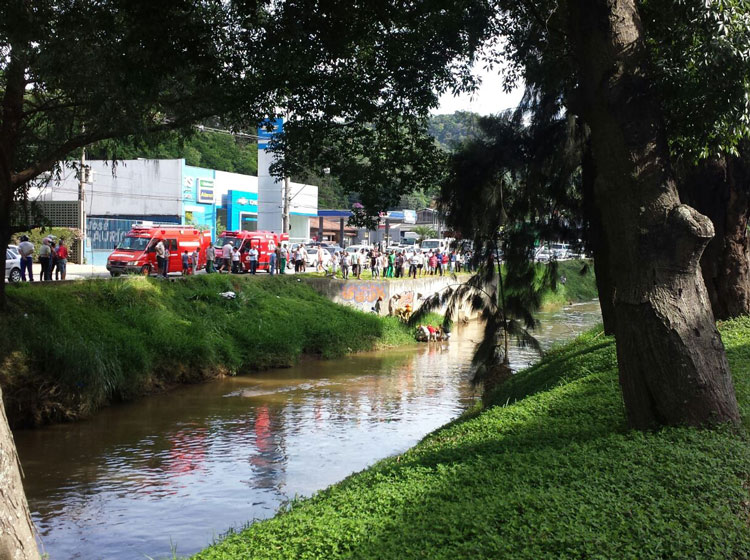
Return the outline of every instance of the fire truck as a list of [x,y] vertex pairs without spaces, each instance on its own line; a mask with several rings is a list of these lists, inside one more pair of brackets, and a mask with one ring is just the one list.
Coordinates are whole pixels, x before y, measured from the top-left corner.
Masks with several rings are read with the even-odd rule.
[[202,231],[190,225],[168,224],[155,224],[148,222],[141,222],[133,225],[131,229],[117,246],[112,254],[108,257],[107,268],[112,276],[118,276],[125,273],[135,273],[146,275],[158,272],[156,253],[156,246],[161,239],[169,254],[167,261],[167,272],[182,272],[182,256],[185,251],[191,253],[197,248],[199,252],[199,259],[195,270],[205,268],[206,262],[206,249],[210,246],[211,240],[210,231]]
[[289,242],[289,234],[278,234],[268,231],[224,231],[216,241],[214,246],[216,250],[217,259],[221,257],[223,247],[229,242],[240,251],[241,256],[242,270],[246,272],[250,271],[250,260],[248,252],[252,246],[259,251],[258,264],[257,270],[264,270],[269,271],[270,261],[270,254],[280,245],[287,245]]

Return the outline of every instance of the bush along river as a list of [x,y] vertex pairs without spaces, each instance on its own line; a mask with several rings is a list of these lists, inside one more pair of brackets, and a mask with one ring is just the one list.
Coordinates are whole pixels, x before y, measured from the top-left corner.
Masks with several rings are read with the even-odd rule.
[[[470,384],[470,358],[481,333],[481,325],[471,324],[455,328],[452,341],[358,354],[335,360],[307,361],[291,368],[227,378],[105,409],[89,420],[14,433],[25,474],[25,488],[44,549],[51,560],[75,558],[96,559],[168,558],[196,553],[229,529],[271,516],[293,498],[308,496],[385,457],[405,451],[430,432],[459,415],[479,397]],[[542,326],[537,334],[544,347],[572,338],[600,321],[598,303],[583,303],[540,314]],[[522,368],[537,359],[529,349],[513,349],[513,368]]]

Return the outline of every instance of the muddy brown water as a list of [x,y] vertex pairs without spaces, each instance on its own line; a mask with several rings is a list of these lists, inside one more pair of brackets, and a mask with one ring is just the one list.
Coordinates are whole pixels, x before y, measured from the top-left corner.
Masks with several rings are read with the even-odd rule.
[[[297,496],[308,496],[385,457],[405,451],[430,432],[457,416],[478,398],[470,384],[470,357],[482,330],[477,323],[456,330],[450,344],[429,343],[412,348],[372,352],[335,360],[308,361],[290,369],[274,370],[188,387],[104,410],[90,420],[14,433],[25,474],[25,486],[33,517],[50,560],[81,559],[155,559],[189,555],[200,550],[231,527],[241,527],[249,521],[271,517],[283,503]],[[569,306],[558,312],[541,314],[542,327],[537,334],[545,347],[572,337],[600,321],[598,303]],[[518,369],[538,359],[529,349],[514,349],[513,364]]]

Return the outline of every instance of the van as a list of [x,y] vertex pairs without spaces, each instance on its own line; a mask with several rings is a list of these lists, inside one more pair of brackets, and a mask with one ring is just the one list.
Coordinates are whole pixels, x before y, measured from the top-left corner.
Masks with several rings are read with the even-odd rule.
[[138,223],[134,225],[108,258],[106,267],[112,276],[118,276],[125,273],[138,273],[144,275],[158,272],[156,253],[156,246],[161,239],[169,253],[167,272],[182,272],[182,255],[184,251],[191,253],[197,248],[199,252],[199,260],[195,270],[205,268],[206,262],[206,250],[210,244],[211,238],[210,231],[201,231],[191,225]]
[[439,250],[441,252],[449,251],[454,240],[453,238],[443,238],[441,239],[435,238],[423,240],[420,244],[420,248],[421,248],[423,252]]
[[269,271],[270,265],[270,254],[275,250],[277,246],[289,244],[289,234],[278,234],[268,231],[243,231],[225,231],[217,239],[214,245],[218,259],[221,255],[222,247],[228,242],[231,242],[234,247],[238,247],[241,257],[242,268],[243,272],[250,272],[250,262],[249,251],[252,246],[259,251],[257,270],[264,270]]

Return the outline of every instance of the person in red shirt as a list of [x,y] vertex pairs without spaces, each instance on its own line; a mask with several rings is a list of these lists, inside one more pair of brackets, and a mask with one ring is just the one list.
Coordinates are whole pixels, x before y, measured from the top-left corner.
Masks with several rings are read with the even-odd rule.
[[56,261],[57,267],[56,272],[59,272],[61,281],[66,279],[66,269],[67,261],[69,257],[69,253],[68,249],[65,244],[65,240],[61,238],[59,241],[59,244],[56,250]]

